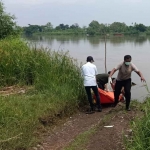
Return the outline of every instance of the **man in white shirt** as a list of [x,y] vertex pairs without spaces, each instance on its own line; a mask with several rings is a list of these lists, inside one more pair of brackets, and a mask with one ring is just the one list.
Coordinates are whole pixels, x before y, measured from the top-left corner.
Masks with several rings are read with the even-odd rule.
[[119,70],[118,75],[116,81],[115,89],[114,93],[115,101],[114,106],[116,106],[118,102],[119,97],[121,90],[122,87],[124,87],[126,102],[126,110],[130,111],[129,105],[130,105],[131,94],[130,89],[131,91],[131,72],[133,71],[137,73],[141,78],[141,81],[145,81],[145,80],[142,74],[138,69],[131,61],[131,59],[132,59],[130,55],[126,55],[125,57],[124,55],[124,61],[117,65],[111,72],[109,76],[108,82],[109,81],[110,83],[111,79],[110,79],[114,73],[118,70]]
[[82,74],[84,78],[84,83],[85,89],[87,94],[91,109],[90,111],[91,113],[94,112],[94,107],[92,98],[91,89],[93,90],[96,97],[96,101],[98,109],[99,112],[103,111],[102,110],[100,102],[100,99],[97,86],[96,77],[97,73],[97,69],[95,65],[93,63],[94,61],[92,56],[88,56],[87,59],[87,63],[82,66]]

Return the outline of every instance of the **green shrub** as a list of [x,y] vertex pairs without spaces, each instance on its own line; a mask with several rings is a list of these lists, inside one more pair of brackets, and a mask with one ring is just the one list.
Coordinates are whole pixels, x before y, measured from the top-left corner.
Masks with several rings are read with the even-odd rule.
[[30,46],[25,42],[15,38],[8,38],[0,41],[0,83],[1,87],[14,85],[21,86],[32,87],[32,91],[30,88],[25,94],[10,95],[6,97],[1,96],[0,99],[0,149],[4,150],[27,149],[35,143],[39,137],[40,132],[39,128],[44,128],[45,125],[53,124],[54,119],[61,116],[73,114],[77,109],[80,103],[84,101],[85,97],[85,93],[83,85],[83,80],[80,73],[80,67],[76,60],[70,57],[68,53],[65,53],[61,51],[57,52],[42,48],[38,49],[34,47]]

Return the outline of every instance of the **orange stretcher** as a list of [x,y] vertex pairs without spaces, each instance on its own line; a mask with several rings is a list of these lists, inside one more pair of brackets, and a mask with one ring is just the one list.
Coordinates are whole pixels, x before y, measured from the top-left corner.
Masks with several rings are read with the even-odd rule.
[[[103,90],[99,88],[98,89],[98,90],[100,98],[101,104],[109,104],[114,103],[114,92],[110,92]],[[123,99],[122,98],[121,94],[119,97],[119,100]],[[93,98],[96,99],[96,97],[94,94]]]

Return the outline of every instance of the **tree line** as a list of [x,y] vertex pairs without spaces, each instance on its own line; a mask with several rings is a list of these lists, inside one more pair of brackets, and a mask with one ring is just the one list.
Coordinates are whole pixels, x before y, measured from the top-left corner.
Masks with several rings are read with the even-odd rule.
[[28,35],[37,34],[48,34],[52,35],[75,34],[75,35],[79,34],[90,35],[92,36],[97,35],[116,34],[134,35],[135,34],[146,33],[144,34],[150,35],[150,26],[145,26],[144,24],[140,23],[141,24],[133,23],[131,24],[133,25],[128,26],[124,23],[120,22],[114,22],[111,24],[104,24],[94,20],[90,22],[88,26],[86,26],[80,27],[77,22],[71,25],[65,24],[62,23],[57,26],[55,27],[54,28],[51,22],[49,22],[44,25],[34,25],[28,24],[28,26],[22,27],[17,26],[15,20],[15,16],[5,12],[4,7],[4,5],[1,1],[0,3],[0,39],[4,38],[11,35],[19,35],[20,32],[22,32]]
[[40,34],[76,34],[80,34],[93,35],[91,36],[97,35],[114,34],[122,34],[129,35],[143,33],[150,35],[150,26],[145,26],[144,24],[140,23],[141,24],[133,23],[131,24],[133,25],[128,26],[124,23],[120,22],[114,22],[111,24],[106,24],[100,23],[97,21],[93,20],[93,21],[89,23],[88,27],[85,26],[81,27],[76,23],[72,25],[64,24],[63,23],[58,25],[59,26],[53,27],[53,26],[51,22],[49,22],[45,25],[34,25],[28,24],[28,26],[27,27],[23,27],[23,30],[25,34],[30,35],[35,33]]

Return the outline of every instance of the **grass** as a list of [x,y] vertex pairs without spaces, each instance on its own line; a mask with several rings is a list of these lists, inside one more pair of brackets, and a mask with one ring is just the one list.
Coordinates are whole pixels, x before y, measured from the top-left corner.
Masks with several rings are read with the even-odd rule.
[[[149,150],[150,148],[150,137],[149,139],[150,135],[150,98],[148,97],[142,105],[141,104],[139,109],[144,112],[144,116],[142,118],[138,118],[134,121],[131,123],[131,127],[133,131],[133,133],[130,139],[129,141],[129,139],[125,141],[126,145],[126,149],[131,150]],[[145,87],[149,94],[148,95],[149,97],[150,92],[148,87],[146,83]]]
[[9,95],[8,97],[0,96],[0,150],[14,150],[27,149],[32,146],[37,142],[39,138],[39,134],[42,132],[46,125],[50,125],[53,124],[55,119],[64,115],[69,115],[75,112],[78,108],[79,104],[83,102],[85,98],[85,93],[82,78],[80,72],[80,67],[76,60],[70,57],[68,53],[64,53],[61,51],[57,52],[42,48],[38,49],[34,47],[29,47],[28,43],[16,38],[9,38],[0,41],[0,82],[1,88],[7,86],[16,85],[22,87],[22,86],[33,87],[24,94]]
[[54,30],[47,32],[39,32],[33,34],[35,35],[86,35],[86,32],[84,30],[80,29],[69,29],[65,30]]
[[80,150],[83,150],[86,145],[89,141],[91,135],[93,135],[96,131],[96,129],[94,128],[92,128],[78,135],[70,145],[63,150],[78,150],[76,149]]

